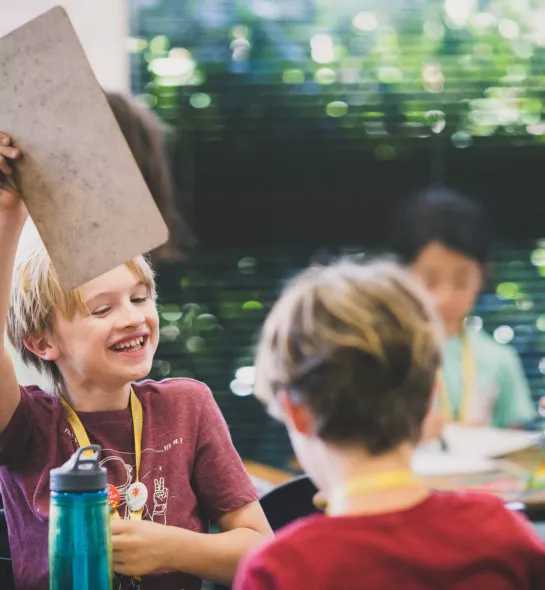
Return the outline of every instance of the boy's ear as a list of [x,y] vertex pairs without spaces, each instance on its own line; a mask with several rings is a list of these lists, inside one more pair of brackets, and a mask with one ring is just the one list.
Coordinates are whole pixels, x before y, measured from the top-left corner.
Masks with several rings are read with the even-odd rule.
[[488,262],[481,264],[482,285],[483,289],[486,282],[490,277],[492,273],[492,264],[491,262]]
[[299,402],[294,401],[286,390],[282,390],[277,393],[277,398],[280,408],[285,420],[291,427],[302,435],[309,436],[313,434],[315,430],[315,422],[314,417],[307,406]]
[[59,350],[52,338],[48,335],[43,335],[39,336],[30,334],[24,336],[24,344],[27,349],[43,360],[49,361],[53,361],[57,360],[60,354]]

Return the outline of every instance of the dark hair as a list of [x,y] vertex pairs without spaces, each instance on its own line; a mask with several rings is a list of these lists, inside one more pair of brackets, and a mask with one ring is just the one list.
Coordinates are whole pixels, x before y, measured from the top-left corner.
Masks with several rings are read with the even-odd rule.
[[171,173],[166,147],[167,126],[150,110],[143,107],[132,97],[113,92],[106,92],[106,97],[119,126],[154,199],[169,228],[170,237],[168,242],[152,253],[152,257],[162,260],[176,260],[185,258],[188,251],[196,245],[196,237],[177,208],[176,193]]
[[324,440],[339,444],[354,443],[362,445],[370,454],[377,455],[389,451],[405,441],[418,442],[422,423],[429,408],[431,394],[441,359],[441,329],[433,307],[426,294],[405,269],[393,263],[376,263],[361,265],[343,259],[331,266],[310,268],[298,276],[285,290],[265,321],[257,351],[255,393],[267,406],[271,414],[282,419],[282,411],[276,400],[279,391],[286,391],[292,399],[309,407],[316,420],[315,435]]
[[486,264],[490,258],[490,228],[483,209],[481,205],[451,189],[443,188],[430,188],[417,195],[404,206],[395,220],[392,242],[393,250],[404,263],[411,264],[425,247],[433,241],[439,241],[447,247],[471,258],[482,264]]

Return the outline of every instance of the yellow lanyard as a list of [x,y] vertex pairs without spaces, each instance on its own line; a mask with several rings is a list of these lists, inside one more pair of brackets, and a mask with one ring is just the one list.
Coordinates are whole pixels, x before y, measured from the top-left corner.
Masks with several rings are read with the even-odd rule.
[[421,481],[410,469],[404,470],[392,471],[373,474],[364,474],[349,481],[346,485],[340,486],[334,489],[332,495],[332,501],[338,502],[351,496],[371,492],[387,490],[406,487],[417,487],[422,485]]
[[[136,474],[135,483],[139,483],[139,477],[141,458],[142,435],[143,429],[143,412],[142,405],[131,387],[130,400],[130,404],[132,417],[134,438]],[[80,448],[91,444],[85,429],[81,421],[74,410],[62,396],[58,396],[67,414],[67,418]],[[142,516],[143,507],[140,510],[130,511],[130,519],[140,520]],[[119,515],[115,509],[111,515],[119,519]]]
[[444,376],[441,370],[438,373],[437,383],[439,395],[441,412],[443,419],[446,423],[453,422],[459,422],[464,423],[469,420],[470,402],[475,393],[476,385],[476,377],[475,362],[471,351],[471,347],[466,332],[464,331],[461,338],[462,342],[462,395],[458,415],[455,415],[453,409],[450,398],[447,391]]

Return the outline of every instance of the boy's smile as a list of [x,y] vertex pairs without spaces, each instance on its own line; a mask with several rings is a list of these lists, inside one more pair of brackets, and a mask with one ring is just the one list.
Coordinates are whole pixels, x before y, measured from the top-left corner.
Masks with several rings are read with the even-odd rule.
[[127,266],[120,266],[80,287],[80,293],[88,308],[89,314],[84,316],[79,314],[69,321],[58,314],[55,319],[54,333],[51,338],[53,356],[67,383],[74,379],[105,387],[120,386],[148,376],[158,342],[159,321],[156,306],[148,285],[141,281]]
[[149,333],[135,333],[120,340],[113,345],[109,347],[110,350],[117,353],[124,353],[133,355],[138,352],[142,352],[146,345],[149,339]]

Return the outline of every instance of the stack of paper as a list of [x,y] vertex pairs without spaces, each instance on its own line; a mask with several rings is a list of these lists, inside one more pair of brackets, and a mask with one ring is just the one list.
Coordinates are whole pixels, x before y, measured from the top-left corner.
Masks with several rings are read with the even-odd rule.
[[426,449],[419,449],[414,453],[412,464],[413,470],[419,475],[423,477],[445,476],[456,475],[465,475],[495,471],[501,469],[501,463],[495,460],[467,455],[456,454],[451,452],[444,452],[440,450]]
[[444,429],[443,436],[450,452],[457,454],[483,458],[495,458],[504,456],[524,449],[533,447],[538,445],[542,439],[542,434],[538,432],[533,432],[485,427],[468,427],[457,424],[447,424]]

